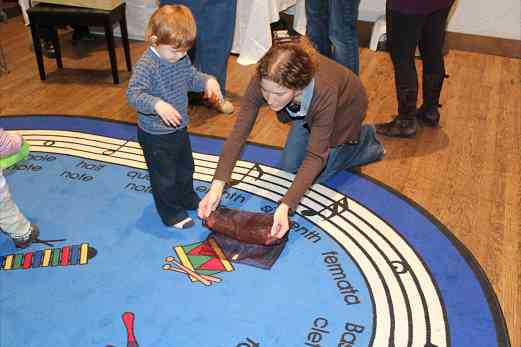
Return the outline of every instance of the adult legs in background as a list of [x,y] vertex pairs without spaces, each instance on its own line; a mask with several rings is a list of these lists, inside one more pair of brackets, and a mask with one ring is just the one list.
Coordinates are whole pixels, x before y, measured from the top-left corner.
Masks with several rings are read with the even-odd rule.
[[[193,63],[196,68],[205,73],[215,76],[221,87],[224,97],[227,77],[227,64],[233,42],[233,36],[235,28],[236,8],[236,0],[161,0],[160,5],[171,4],[181,4],[190,8],[196,20],[197,26],[197,34],[196,43],[189,53]],[[229,113],[233,112],[233,106],[228,100],[226,105],[221,105],[219,110],[225,113]]]
[[169,227],[180,222],[189,217],[185,209],[192,209],[198,205],[198,198],[193,188],[193,180],[194,164],[189,137],[186,129],[180,130],[172,134],[158,135],[151,135],[138,128],[138,140],[143,150],[149,173],[153,196],[157,210],[163,223]]
[[360,0],[306,0],[307,34],[318,50],[322,54],[329,57],[348,68],[359,75],[359,50],[357,28],[358,11]]
[[224,93],[227,79],[227,64],[233,41],[233,37],[235,25],[236,7],[236,0],[208,0],[206,1],[200,1],[202,8],[197,11],[196,17],[198,32],[196,44],[194,48],[194,63],[197,68],[204,72],[212,75],[216,77]]
[[306,18],[307,22],[306,27],[306,33],[307,35],[320,53],[331,58],[331,43],[329,40],[329,1],[313,0],[305,0],[306,14]]
[[428,126],[438,126],[440,115],[438,109],[440,107],[439,100],[444,79],[446,75],[444,63],[443,50],[443,46],[445,41],[446,25],[447,20],[450,8],[440,10],[433,13],[427,17],[424,25],[419,43],[419,47],[423,63],[423,80],[422,84],[423,94],[423,102],[417,114],[417,118],[424,124]]
[[380,134],[387,136],[400,137],[410,137],[415,136],[417,127],[416,114],[416,107],[418,92],[418,84],[417,73],[415,63],[415,52],[417,44],[421,36],[423,26],[425,22],[426,16],[405,14],[387,9],[387,31],[388,45],[394,70],[395,86],[398,104],[398,115],[390,122],[386,123],[376,124],[376,131]]

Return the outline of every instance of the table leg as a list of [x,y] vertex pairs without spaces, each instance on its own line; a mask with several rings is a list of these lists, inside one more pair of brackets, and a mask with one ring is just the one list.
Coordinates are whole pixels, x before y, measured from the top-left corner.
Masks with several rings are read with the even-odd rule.
[[108,19],[104,26],[105,30],[105,35],[106,37],[110,60],[113,78],[114,84],[118,84],[119,83],[119,79],[117,67],[117,63],[115,51],[115,44],[112,25]]
[[58,68],[63,68],[61,49],[58,33],[57,28],[53,25],[52,32],[52,39],[55,50],[56,58],[56,60]]
[[42,81],[46,79],[45,69],[44,65],[41,45],[40,40],[38,25],[35,19],[34,18],[30,18],[31,33],[32,35],[34,50],[36,58],[40,76],[40,78]]
[[122,17],[120,21],[120,26],[122,37],[127,68],[128,71],[132,71],[131,61],[130,50],[128,35],[127,25],[125,12],[123,12]]

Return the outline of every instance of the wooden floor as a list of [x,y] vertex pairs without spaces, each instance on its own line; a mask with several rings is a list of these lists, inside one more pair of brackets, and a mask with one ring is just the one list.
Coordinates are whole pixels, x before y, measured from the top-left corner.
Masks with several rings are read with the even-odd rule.
[[[422,206],[449,228],[469,249],[484,269],[499,299],[508,325],[512,347],[521,346],[521,78],[521,60],[451,50],[446,59],[447,70],[451,77],[446,81],[442,96],[443,105],[441,127],[437,129],[421,129],[415,139],[383,139],[387,152],[385,160],[362,168],[364,173],[402,193]],[[120,42],[118,42],[118,59],[121,83],[113,86],[104,39],[72,48],[70,31],[61,33],[65,69],[58,70],[53,60],[45,59],[49,79],[45,82],[40,81],[28,31],[23,25],[21,18],[17,17],[4,24],[0,23],[0,41],[4,49],[10,73],[0,75],[0,115],[35,114],[60,114],[93,116],[135,122],[135,112],[128,106],[125,94],[129,75],[126,71]],[[367,89],[370,100],[366,121],[373,123],[387,120],[396,109],[391,63],[387,54],[361,49],[361,77]],[[191,108],[191,132],[226,137],[236,117],[217,114],[204,108]],[[288,127],[277,122],[273,114],[264,109],[251,136],[252,142],[282,146]],[[239,98],[255,67],[238,65],[234,56],[229,64],[227,89],[235,105],[239,108]],[[134,64],[146,47],[143,42],[131,42],[132,59]]]

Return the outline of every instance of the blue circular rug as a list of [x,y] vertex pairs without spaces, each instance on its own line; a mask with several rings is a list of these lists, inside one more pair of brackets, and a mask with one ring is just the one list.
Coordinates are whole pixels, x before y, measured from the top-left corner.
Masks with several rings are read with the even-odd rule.
[[[33,115],[3,118],[0,127],[22,134],[31,147],[29,158],[4,171],[14,199],[26,216],[40,227],[42,242],[20,251],[4,234],[0,234],[0,346],[126,346],[198,346],[297,346],[482,347],[509,346],[508,334],[498,301],[483,271],[468,250],[438,221],[426,211],[400,194],[367,177],[347,172],[340,173],[324,185],[315,185],[307,192],[294,216],[287,245],[273,267],[265,270],[239,263],[225,257],[217,245],[207,241],[208,231],[192,211],[188,212],[196,221],[196,227],[181,231],[163,226],[156,212],[142,152],[137,142],[135,125],[82,117]],[[237,183],[223,194],[222,205],[245,210],[271,212],[291,184],[292,176],[275,168],[281,152],[273,148],[251,145],[245,148],[232,177]],[[221,139],[191,135],[195,162],[194,187],[201,197],[208,191],[223,143]]]

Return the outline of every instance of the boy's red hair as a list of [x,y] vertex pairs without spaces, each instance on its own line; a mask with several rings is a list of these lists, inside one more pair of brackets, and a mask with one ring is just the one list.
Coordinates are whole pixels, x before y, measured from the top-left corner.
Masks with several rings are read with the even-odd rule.
[[176,48],[184,49],[188,49],[192,47],[196,36],[196,23],[191,11],[189,8],[183,5],[164,5],[157,9],[152,15],[147,25],[146,38],[147,41],[151,41],[151,36],[156,36],[158,41],[154,42],[158,44],[172,45]]

